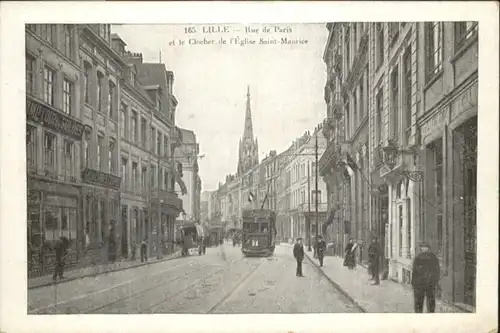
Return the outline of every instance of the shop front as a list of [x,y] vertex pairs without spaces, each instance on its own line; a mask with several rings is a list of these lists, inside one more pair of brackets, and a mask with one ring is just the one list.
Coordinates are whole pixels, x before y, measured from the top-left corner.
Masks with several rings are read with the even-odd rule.
[[88,168],[86,168],[82,174],[84,185],[82,188],[82,205],[84,208],[82,232],[82,237],[85,243],[85,253],[82,264],[83,266],[101,263],[114,262],[120,254],[123,230],[120,221],[121,215],[119,211],[120,195],[119,191],[121,178],[110,174]]
[[478,91],[477,78],[471,77],[470,81],[454,90],[452,99],[421,125],[422,142],[424,147],[425,180],[424,185],[422,224],[420,231],[421,238],[429,243],[439,259],[441,271],[441,278],[437,294],[444,300],[470,311],[475,310],[477,247],[476,207],[477,191],[477,97]]
[[66,263],[66,267],[71,267],[76,265],[83,249],[83,244],[79,242],[80,236],[78,230],[78,218],[80,211],[78,205],[80,194],[79,188],[76,186],[55,183],[40,179],[36,179],[28,177],[27,216],[28,227],[27,231],[28,241],[28,277],[34,277],[48,274],[53,271],[55,264],[55,251],[54,247],[58,239],[63,236],[67,238],[70,242],[70,250]]

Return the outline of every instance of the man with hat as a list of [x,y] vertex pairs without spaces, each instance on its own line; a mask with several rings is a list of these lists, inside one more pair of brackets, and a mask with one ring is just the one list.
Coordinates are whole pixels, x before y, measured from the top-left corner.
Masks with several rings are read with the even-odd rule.
[[324,252],[326,249],[326,243],[322,236],[318,234],[316,242],[316,247],[317,255],[320,265],[320,267],[323,267]]
[[373,236],[372,238],[372,242],[369,247],[368,250],[369,264],[371,275],[371,280],[375,280],[374,281],[373,285],[380,285],[379,270],[380,252],[380,247],[377,240],[377,237]]
[[296,275],[298,277],[303,277],[302,268],[302,262],[304,258],[304,250],[302,242],[302,238],[297,238],[293,250],[293,254],[297,262]]
[[435,312],[435,289],[440,279],[440,272],[439,261],[435,254],[430,251],[429,243],[421,243],[420,246],[421,253],[417,255],[413,262],[412,277],[412,284],[414,292],[414,309],[415,313],[423,313],[423,308],[424,298],[426,298],[427,308],[428,312],[433,313]]

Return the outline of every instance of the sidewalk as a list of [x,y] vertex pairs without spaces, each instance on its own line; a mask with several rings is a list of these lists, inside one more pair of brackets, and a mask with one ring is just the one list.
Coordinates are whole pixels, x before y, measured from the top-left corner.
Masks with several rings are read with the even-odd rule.
[[[408,286],[388,280],[381,280],[379,285],[371,285],[372,281],[368,281],[369,277],[366,267],[358,266],[353,270],[349,270],[343,266],[343,259],[335,256],[324,256],[324,267],[319,267],[318,260],[313,258],[313,252],[305,252],[306,256],[341,292],[359,306],[369,313],[413,313],[413,290]],[[462,311],[439,300],[436,300],[436,313],[454,313]],[[426,310],[424,305],[424,312]]]
[[160,259],[153,258],[144,263],[139,260],[132,261],[130,260],[123,260],[108,264],[104,264],[72,269],[65,271],[64,274],[65,278],[58,282],[52,281],[52,274],[28,279],[28,289],[37,288],[50,285],[57,283],[63,283],[81,278],[103,274],[116,271],[124,270],[130,268],[142,266],[161,262],[180,257],[180,249],[171,254],[167,255]]

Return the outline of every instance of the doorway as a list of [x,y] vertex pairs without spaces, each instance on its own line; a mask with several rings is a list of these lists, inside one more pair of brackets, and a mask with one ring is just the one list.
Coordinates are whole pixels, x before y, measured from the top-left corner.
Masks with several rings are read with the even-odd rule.
[[464,204],[464,237],[463,241],[464,251],[464,302],[468,305],[475,307],[476,298],[475,297],[477,253],[477,235],[476,212],[477,186],[477,117],[475,117],[462,126],[463,139],[461,149],[463,165],[463,182],[464,194],[463,198]]
[[123,205],[121,209],[122,232],[121,251],[121,256],[124,258],[128,257],[128,218],[127,209],[128,209],[126,205]]

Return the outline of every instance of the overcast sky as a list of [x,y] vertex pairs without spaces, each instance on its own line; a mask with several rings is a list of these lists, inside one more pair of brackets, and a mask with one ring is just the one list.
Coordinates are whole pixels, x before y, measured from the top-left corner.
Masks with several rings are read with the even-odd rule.
[[[260,161],[271,150],[283,151],[306,130],[311,130],[326,116],[326,106],[323,95],[326,78],[326,68],[322,58],[327,36],[326,24],[287,24],[278,26],[283,32],[275,32],[275,25],[266,25],[270,31],[263,33],[264,25],[229,25],[228,32],[214,33],[202,32],[202,26],[196,26],[197,33],[186,33],[186,25],[131,25],[113,26],[112,32],[118,33],[127,44],[127,50],[143,53],[144,62],[159,62],[159,55],[161,50],[161,61],[175,74],[174,93],[179,103],[177,109],[177,125],[194,131],[200,144],[200,150],[205,156],[199,163],[203,191],[216,189],[218,182],[225,180],[225,175],[236,172],[238,157],[238,143],[243,133],[247,84],[250,88],[254,136],[258,137]],[[260,38],[281,40],[282,36],[293,40],[307,40],[307,44],[283,45],[258,45]],[[222,37],[228,44],[202,45],[189,45],[190,38],[220,41]],[[258,43],[253,45],[232,44],[237,36],[243,41],[247,38]],[[245,27],[258,28],[260,33],[245,33]],[[185,44],[179,46],[179,40],[183,40]],[[176,45],[169,45],[174,39]]]

